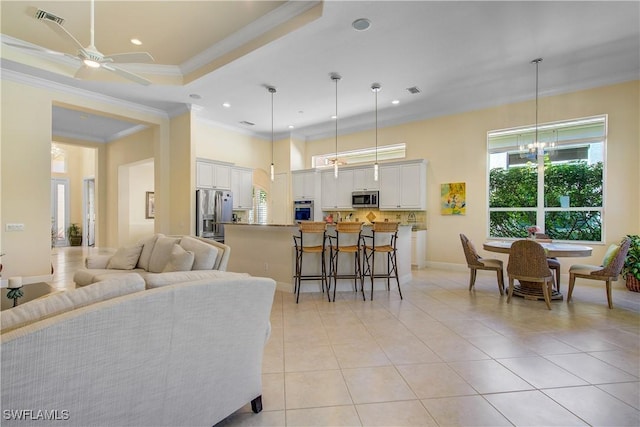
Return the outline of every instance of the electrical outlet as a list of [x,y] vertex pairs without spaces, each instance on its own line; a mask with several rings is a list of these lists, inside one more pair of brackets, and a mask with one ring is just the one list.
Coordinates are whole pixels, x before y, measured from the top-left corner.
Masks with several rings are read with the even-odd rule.
[[268,264],[266,261],[264,264],[264,271],[267,272],[268,270]]
[[18,223],[7,223],[6,226],[6,230],[7,232],[16,231],[24,231],[25,227],[24,224]]

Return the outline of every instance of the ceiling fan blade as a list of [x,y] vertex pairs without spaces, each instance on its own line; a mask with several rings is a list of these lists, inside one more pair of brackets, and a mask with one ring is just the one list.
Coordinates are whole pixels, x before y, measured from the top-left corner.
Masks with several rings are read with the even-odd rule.
[[83,80],[88,79],[91,77],[92,72],[92,68],[89,67],[85,65],[82,65],[76,72],[74,76],[74,78]]
[[104,59],[110,59],[114,62],[121,63],[143,63],[154,62],[152,55],[147,52],[129,52],[125,53],[122,53],[110,55],[106,55]]
[[125,78],[140,84],[145,85],[150,85],[152,82],[138,75],[122,69],[111,65],[101,64],[101,67],[105,69],[113,72]]
[[69,32],[61,25],[56,22],[44,19],[40,20],[43,22],[63,38],[72,43],[76,48],[80,49],[84,49],[83,45]]

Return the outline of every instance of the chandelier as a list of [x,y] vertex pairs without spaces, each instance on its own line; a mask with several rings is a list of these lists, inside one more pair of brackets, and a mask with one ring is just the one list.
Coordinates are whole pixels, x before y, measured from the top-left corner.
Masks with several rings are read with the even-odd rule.
[[530,62],[536,66],[535,95],[535,132],[533,142],[519,144],[520,151],[525,153],[533,157],[538,156],[543,156],[551,150],[555,148],[556,143],[553,141],[546,142],[540,140],[538,120],[539,98],[539,64],[544,59],[540,58],[536,58]]

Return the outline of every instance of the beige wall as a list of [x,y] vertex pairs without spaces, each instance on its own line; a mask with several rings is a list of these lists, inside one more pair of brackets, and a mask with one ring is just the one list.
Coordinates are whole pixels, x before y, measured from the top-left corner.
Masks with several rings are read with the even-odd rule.
[[[520,103],[421,121],[380,129],[378,135],[379,146],[403,142],[407,144],[407,159],[423,158],[428,160],[427,174],[428,178],[427,198],[428,202],[427,224],[428,228],[427,259],[431,265],[464,264],[458,233],[464,233],[479,245],[487,238],[487,190],[486,186],[487,168],[486,135],[488,131],[531,124],[534,120],[534,101]],[[593,257],[579,261],[599,264],[609,243],[617,241],[627,234],[640,232],[640,178],[639,172],[640,148],[639,130],[640,114],[639,81],[625,83],[539,99],[539,123],[605,114],[608,115],[607,163],[605,197],[605,231],[606,245],[595,245]],[[439,211],[439,185],[448,182],[467,182],[467,216],[440,216]],[[339,151],[371,146],[367,131],[339,137]],[[311,156],[334,151],[334,137],[307,143],[306,160],[308,168]]]
[[[185,207],[184,191],[191,194],[194,180],[193,159],[187,172],[183,167],[190,158],[201,157],[230,162],[262,171],[261,176],[268,173],[271,156],[271,142],[223,129],[219,129],[207,122],[195,120],[191,114],[172,119],[87,99],[78,95],[37,88],[4,79],[1,88],[0,178],[1,194],[0,219],[2,223],[0,250],[7,253],[3,258],[3,278],[16,275],[46,278],[50,265],[50,177],[51,105],[58,104],[135,120],[150,126],[147,130],[108,144],[85,144],[98,148],[96,176],[98,218],[97,245],[114,247],[118,246],[118,170],[120,166],[153,158],[156,201],[155,230],[169,234],[182,232],[184,223],[192,222],[191,206]],[[464,263],[458,235],[461,231],[480,244],[487,236],[486,187],[486,133],[490,130],[532,124],[534,101],[514,104],[379,129],[379,145],[406,142],[408,159],[424,158],[428,160],[428,260],[431,265],[460,265]],[[539,123],[608,113],[609,123],[605,199],[605,229],[607,245],[628,233],[640,233],[640,178],[638,167],[640,161],[639,120],[639,81],[625,83],[540,99]],[[311,155],[334,151],[334,138],[303,143],[288,139],[275,142],[274,161],[277,172],[290,178],[290,165],[303,163],[309,168]],[[445,217],[438,214],[438,196],[440,183],[466,181],[468,195],[467,216]],[[339,137],[339,150],[370,147],[372,130]],[[5,232],[6,223],[24,223],[26,229],[21,232]],[[592,258],[579,261],[600,262],[605,246],[596,246]]]

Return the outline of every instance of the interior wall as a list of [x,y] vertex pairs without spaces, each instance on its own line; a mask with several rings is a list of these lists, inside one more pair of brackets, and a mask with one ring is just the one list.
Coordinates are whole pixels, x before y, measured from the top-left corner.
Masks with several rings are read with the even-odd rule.
[[[465,265],[464,257],[460,246],[459,233],[464,233],[479,246],[488,237],[487,214],[488,195],[486,186],[487,170],[486,136],[488,131],[531,124],[535,122],[535,103],[530,101],[442,117],[379,129],[378,134],[379,146],[403,142],[407,144],[407,159],[427,158],[427,195],[428,205],[427,220],[428,260],[430,265],[446,266],[452,264]],[[605,199],[605,245],[594,244],[591,258],[581,258],[578,262],[599,264],[609,244],[618,241],[626,234],[640,232],[640,180],[638,164],[640,143],[639,136],[640,99],[639,94],[640,80],[539,99],[539,123],[549,122],[604,114],[608,115],[608,130]],[[467,182],[467,212],[465,216],[442,216],[439,212],[439,198],[440,184],[449,182]],[[365,132],[339,136],[339,150],[364,148],[370,145]],[[334,151],[334,137],[321,140],[307,142],[306,157]],[[562,264],[564,271],[573,260],[568,260]]]
[[[154,164],[153,159],[150,159],[125,166],[128,170],[126,177],[128,180],[128,192],[127,224],[124,228],[127,230],[125,240],[121,242],[119,246],[130,245],[154,233],[154,219],[150,219],[146,218],[146,192],[154,192]],[[125,196],[121,194],[121,201]]]

